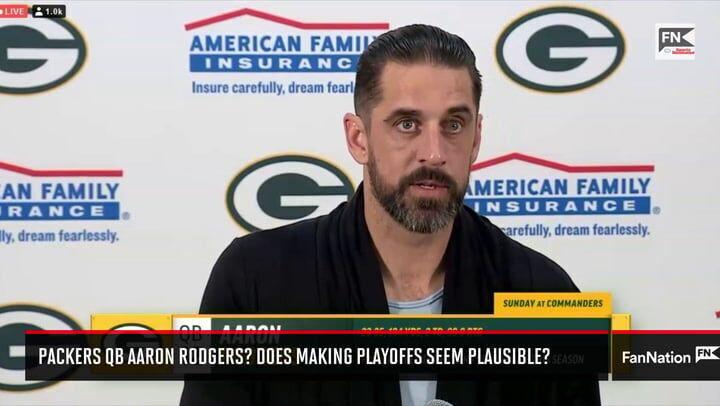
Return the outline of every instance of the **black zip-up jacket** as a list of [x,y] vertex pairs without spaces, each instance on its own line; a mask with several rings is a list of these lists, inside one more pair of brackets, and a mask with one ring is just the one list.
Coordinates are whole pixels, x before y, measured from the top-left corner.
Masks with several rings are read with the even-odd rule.
[[[328,215],[270,230],[256,232],[233,241],[222,254],[213,269],[203,297],[200,314],[385,314],[389,313],[379,264],[365,220],[362,183],[351,200],[340,205]],[[494,292],[574,292],[579,291],[568,275],[553,261],[511,239],[484,217],[464,206],[456,218],[443,262],[445,269],[443,314],[492,314]],[[229,381],[186,381],[180,405],[401,405],[398,381],[369,380],[263,381],[259,380]],[[555,379],[547,378],[456,380],[439,378],[436,397],[457,406],[472,405],[600,405],[600,399],[597,378]]]

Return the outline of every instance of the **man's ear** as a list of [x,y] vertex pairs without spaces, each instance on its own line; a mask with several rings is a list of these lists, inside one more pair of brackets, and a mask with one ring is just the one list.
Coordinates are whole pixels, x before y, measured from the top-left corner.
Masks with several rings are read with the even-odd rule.
[[347,146],[348,150],[356,162],[362,165],[366,164],[368,161],[368,147],[367,132],[361,117],[351,113],[345,113],[343,121]]
[[475,162],[478,156],[479,152],[479,148],[481,143],[482,121],[483,117],[482,114],[478,114],[477,125],[475,129],[475,133],[473,139],[472,151],[471,164]]

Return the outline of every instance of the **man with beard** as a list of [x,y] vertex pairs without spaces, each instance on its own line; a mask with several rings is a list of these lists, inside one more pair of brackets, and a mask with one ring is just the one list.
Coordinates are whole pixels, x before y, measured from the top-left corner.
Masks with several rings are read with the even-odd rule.
[[[350,201],[342,204],[328,215],[271,230],[257,232],[235,240],[220,257],[211,274],[200,308],[201,313],[371,313],[417,313],[480,314],[493,312],[493,293],[500,291],[529,291],[574,292],[578,290],[564,270],[546,257],[506,237],[497,227],[462,204],[471,164],[476,160],[480,144],[482,116],[478,112],[482,87],[473,52],[463,39],[432,26],[412,25],[393,30],[378,37],[361,56],[358,66],[354,99],[356,113],[344,115],[345,142],[352,157],[363,166],[363,181]],[[599,404],[598,380],[483,379],[460,381],[440,378],[436,381],[270,381],[206,382],[186,381],[182,404],[207,404],[229,402],[236,404],[422,405],[436,397],[457,405]]]

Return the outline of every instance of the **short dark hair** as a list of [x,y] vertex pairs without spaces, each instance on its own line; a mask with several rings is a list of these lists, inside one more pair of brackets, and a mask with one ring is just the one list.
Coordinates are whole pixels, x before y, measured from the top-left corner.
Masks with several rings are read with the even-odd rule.
[[354,104],[356,114],[369,112],[379,100],[381,96],[380,81],[380,76],[386,63],[390,61],[403,64],[420,63],[428,63],[451,67],[465,67],[469,73],[473,86],[473,93],[476,108],[479,108],[479,102],[482,90],[481,76],[476,67],[476,58],[469,45],[460,37],[434,26],[419,24],[414,24],[395,29],[382,34],[373,41],[361,55],[358,61],[355,85]]

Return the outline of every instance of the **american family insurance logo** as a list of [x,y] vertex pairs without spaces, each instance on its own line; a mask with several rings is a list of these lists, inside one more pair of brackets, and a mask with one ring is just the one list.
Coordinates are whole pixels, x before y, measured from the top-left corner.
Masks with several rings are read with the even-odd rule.
[[[248,8],[242,9],[193,22],[184,25],[186,30],[192,33],[190,47],[190,72],[291,72],[295,73],[314,72],[354,72],[356,64],[361,53],[380,33],[388,29],[389,23],[373,23],[303,22]],[[292,30],[270,29],[258,30],[246,28],[242,23],[250,17],[266,21]]]
[[[188,34],[189,68],[193,78],[192,92],[198,94],[267,94],[279,96],[291,94],[324,93],[351,93],[355,90],[351,77],[311,75],[315,73],[354,73],[361,54],[376,37],[389,28],[388,22],[315,22],[301,21],[249,8],[238,10],[188,23],[184,27]],[[294,75],[280,78],[276,75],[236,76],[231,73],[253,74],[272,73],[286,73]]]
[[[518,153],[512,153],[477,163],[471,167],[471,175],[464,203],[483,216],[554,216],[583,215],[646,215],[660,210],[652,206],[650,193],[653,179],[654,165],[571,165]],[[525,175],[531,169],[532,176]]]
[[128,215],[121,212],[119,195],[120,191],[120,180],[123,176],[123,170],[107,170],[61,169],[41,170],[28,168],[5,162],[0,162],[0,225],[4,222],[26,221],[79,220],[117,220]]

